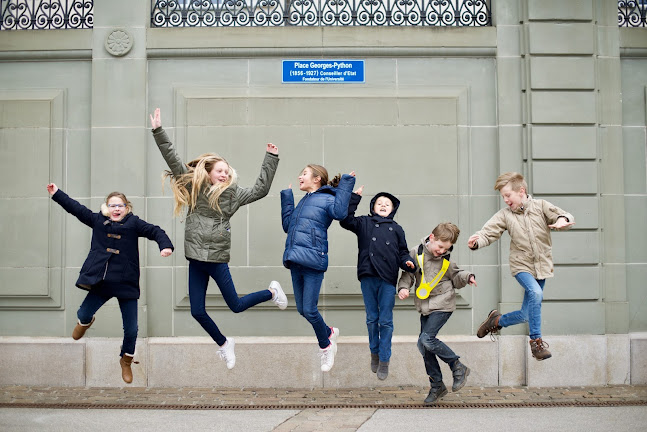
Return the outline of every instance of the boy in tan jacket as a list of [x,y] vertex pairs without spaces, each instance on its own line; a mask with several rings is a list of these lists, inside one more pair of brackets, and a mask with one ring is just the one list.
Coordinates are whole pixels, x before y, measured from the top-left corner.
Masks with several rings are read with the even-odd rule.
[[550,229],[565,230],[574,225],[574,219],[572,215],[544,200],[532,198],[527,192],[527,184],[521,173],[509,172],[498,176],[494,189],[499,191],[507,206],[496,213],[482,228],[468,239],[468,245],[472,250],[485,247],[499,239],[506,229],[511,237],[509,262],[512,274],[525,290],[523,302],[520,310],[501,315],[497,310],[492,310],[476,332],[480,339],[489,333],[496,333],[502,328],[528,321],[531,353],[538,360],[550,358],[551,354],[548,350],[548,344],[542,341],[541,328],[541,305],[545,280],[553,275],[552,245]]
[[429,377],[431,388],[424,404],[432,404],[447,394],[447,389],[442,380],[442,374],[436,356],[449,365],[453,375],[452,392],[460,390],[465,384],[470,369],[459,361],[459,356],[436,336],[456,308],[455,289],[463,287],[468,284],[476,286],[475,277],[472,273],[458,268],[456,264],[449,261],[449,254],[460,233],[458,227],[451,223],[441,223],[435,228],[430,236],[422,240],[421,244],[410,250],[410,255],[417,264],[418,268],[415,273],[402,272],[398,285],[398,296],[401,300],[408,298],[410,288],[415,292],[414,303],[420,315],[421,330],[418,342],[418,348],[423,357],[426,371]]

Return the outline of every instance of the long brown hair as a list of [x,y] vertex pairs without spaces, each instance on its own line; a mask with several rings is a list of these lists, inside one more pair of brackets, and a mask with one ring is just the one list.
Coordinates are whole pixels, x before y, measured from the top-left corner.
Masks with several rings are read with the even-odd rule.
[[337,187],[341,179],[341,174],[338,173],[333,179],[329,181],[328,178],[329,174],[325,167],[315,164],[309,164],[305,167],[310,169],[314,178],[318,176],[321,178],[321,186],[328,185],[333,187]]
[[[237,173],[225,159],[215,153],[206,153],[199,156],[195,159],[187,163],[188,172],[178,176],[174,176],[169,170],[165,171],[163,175],[163,179],[170,178],[170,183],[174,196],[174,215],[179,216],[182,212],[183,208],[187,207],[191,212],[195,207],[198,195],[208,186],[207,196],[211,207],[221,212],[218,200],[224,190],[237,181]],[[226,162],[229,167],[229,175],[227,182],[212,184],[209,174],[216,164],[221,161]]]

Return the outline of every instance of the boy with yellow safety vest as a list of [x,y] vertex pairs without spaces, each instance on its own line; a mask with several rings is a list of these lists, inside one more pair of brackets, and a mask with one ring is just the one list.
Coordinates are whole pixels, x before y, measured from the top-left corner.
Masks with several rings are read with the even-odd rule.
[[432,404],[447,394],[447,389],[442,380],[442,374],[437,357],[448,364],[452,371],[453,377],[452,391],[456,392],[464,386],[470,369],[459,361],[459,356],[443,342],[437,338],[437,334],[452,314],[456,307],[455,296],[455,289],[461,288],[468,284],[476,286],[474,274],[461,269],[454,263],[449,261],[451,249],[458,238],[460,231],[458,227],[451,223],[441,223],[417,246],[410,250],[410,255],[419,267],[415,274],[403,272],[398,283],[398,297],[403,300],[409,297],[409,291],[415,292],[414,303],[420,315],[421,329],[418,341],[418,347],[423,357],[426,371],[429,377],[431,388],[424,404]]

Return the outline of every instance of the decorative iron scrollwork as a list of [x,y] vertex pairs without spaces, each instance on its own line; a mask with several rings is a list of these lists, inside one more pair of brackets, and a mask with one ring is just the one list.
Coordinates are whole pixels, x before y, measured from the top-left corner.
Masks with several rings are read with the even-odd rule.
[[618,0],[618,27],[647,27],[647,0]]
[[490,0],[152,0],[151,19],[151,27],[221,27],[244,26],[491,26]]
[[0,9],[1,13],[0,30],[32,30],[55,29],[93,29],[93,0],[0,0]]

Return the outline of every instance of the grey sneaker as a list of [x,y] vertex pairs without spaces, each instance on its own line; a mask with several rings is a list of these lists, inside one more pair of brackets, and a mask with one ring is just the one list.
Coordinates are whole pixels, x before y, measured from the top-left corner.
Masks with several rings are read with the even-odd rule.
[[379,361],[379,363],[377,371],[377,376],[379,380],[384,380],[388,377],[389,367],[389,362],[385,362]]
[[371,353],[371,361],[370,366],[371,364],[371,370],[373,373],[377,373],[378,369],[379,361],[379,355],[377,354]]
[[456,360],[451,369],[452,370],[453,378],[452,392],[457,392],[465,385],[467,376],[470,374],[470,369],[458,360]]

